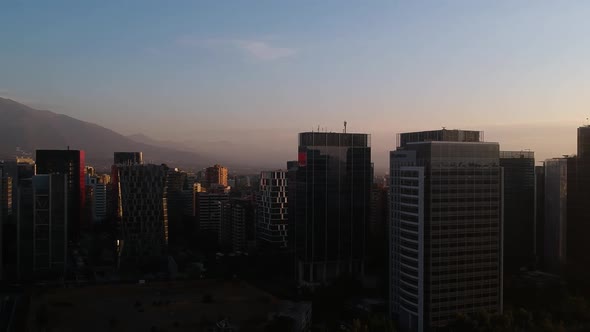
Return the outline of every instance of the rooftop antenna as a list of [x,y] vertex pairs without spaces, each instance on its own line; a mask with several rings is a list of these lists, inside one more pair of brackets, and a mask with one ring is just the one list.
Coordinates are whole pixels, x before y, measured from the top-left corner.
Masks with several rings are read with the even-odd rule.
[[344,133],[348,132],[347,131],[347,121],[344,121]]
[[318,125],[317,130],[319,133],[320,131],[320,125]]

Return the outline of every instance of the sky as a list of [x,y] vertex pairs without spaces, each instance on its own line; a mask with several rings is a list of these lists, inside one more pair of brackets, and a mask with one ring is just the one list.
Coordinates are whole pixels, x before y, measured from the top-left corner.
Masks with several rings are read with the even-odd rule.
[[450,128],[483,130],[487,141],[499,141],[502,150],[534,150],[538,160],[575,153],[576,127],[589,123],[590,107],[590,1],[305,1],[154,1],[4,0],[0,6],[0,94],[38,108],[48,109],[101,125],[127,135],[141,133],[158,140],[174,141],[202,150],[212,149],[274,166],[296,157],[298,132],[313,130],[341,131],[346,120],[349,132],[364,132],[372,134],[372,154],[377,169],[386,169],[389,151],[395,148],[396,132]]

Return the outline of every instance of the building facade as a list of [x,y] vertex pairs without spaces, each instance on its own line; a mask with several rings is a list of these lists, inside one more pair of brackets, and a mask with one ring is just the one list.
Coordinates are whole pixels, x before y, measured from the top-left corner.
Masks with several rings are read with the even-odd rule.
[[66,274],[67,262],[69,208],[68,207],[69,197],[68,192],[69,182],[66,174],[44,174],[34,176],[30,179],[21,181],[19,188],[17,219],[17,279],[22,281],[39,280],[53,280],[64,278]]
[[590,241],[587,240],[587,236],[590,232],[590,203],[590,165],[590,126],[585,126],[577,129],[578,135],[578,155],[546,160],[545,165],[544,237],[545,269],[555,273],[563,273],[567,272],[571,279],[577,278],[583,280],[590,278],[590,259],[587,254],[590,250]]
[[197,210],[198,230],[200,234],[215,238],[216,242],[218,238],[221,224],[221,208],[223,203],[229,201],[229,194],[225,193],[220,193],[201,192],[197,193]]
[[499,164],[499,144],[465,141],[460,137],[470,137],[472,132],[458,133],[458,139],[445,137],[443,129],[439,135],[443,141],[425,140],[412,141],[414,137],[420,137],[419,133],[400,134],[402,145],[390,153],[390,297],[390,307],[393,317],[399,320],[403,330],[414,331],[427,331],[446,325],[458,312],[473,313],[483,310],[490,312],[502,312],[502,170]]
[[143,164],[143,156],[142,152],[114,152],[114,164],[117,165],[126,165]]
[[212,187],[216,185],[224,187],[228,187],[228,169],[225,167],[217,164],[207,168],[205,173],[207,185],[210,187]]
[[258,203],[257,206],[258,211],[257,214],[257,237],[261,246],[279,249],[283,249],[287,248],[288,232],[288,226],[287,171],[278,170],[276,171],[262,171],[259,182],[259,192],[257,198]]
[[85,211],[86,194],[85,177],[86,172],[85,165],[85,155],[84,151],[78,150],[66,150],[36,150],[36,174],[48,174],[57,173],[67,175],[68,181],[68,198],[69,234],[68,238],[75,242],[79,240],[81,229],[86,226]]
[[219,236],[219,240],[221,247],[231,250],[233,252],[251,252],[256,246],[256,227],[255,210],[253,202],[247,199],[239,199],[233,198],[228,201],[222,203],[221,208],[221,222]]
[[369,134],[346,133],[306,132],[299,134],[298,163],[296,167],[290,165],[288,186],[292,187],[295,205],[289,205],[289,243],[295,256],[296,278],[299,285],[313,287],[324,283],[328,283],[341,276],[347,275],[362,279],[365,273],[365,263],[367,251],[366,237],[368,233],[372,172],[370,138]]
[[168,239],[167,178],[168,169],[165,165],[137,164],[133,165],[117,165],[117,180],[118,214],[120,229],[120,237],[118,249],[119,263],[141,263],[151,259],[156,259],[166,254]]
[[110,182],[110,176],[106,175],[101,176],[87,176],[86,183],[88,192],[91,192],[89,199],[86,204],[90,204],[91,212],[90,214],[92,218],[93,223],[100,223],[104,222],[107,218],[108,214],[108,194]]
[[534,152],[528,151],[500,151],[500,165],[503,169],[504,175],[504,263],[505,273],[516,273],[522,268],[534,265],[535,259],[535,165]]
[[554,273],[559,273],[563,271],[567,262],[567,236],[568,218],[567,214],[568,208],[568,178],[571,173],[571,169],[574,159],[570,158],[557,158],[546,160],[544,164],[545,187],[544,204],[544,219],[543,232],[544,236],[543,243],[543,247],[544,251],[543,255],[544,269]]

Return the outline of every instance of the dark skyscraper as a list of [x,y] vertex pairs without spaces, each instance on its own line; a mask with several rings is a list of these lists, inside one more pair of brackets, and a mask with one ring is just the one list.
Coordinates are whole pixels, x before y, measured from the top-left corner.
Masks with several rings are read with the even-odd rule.
[[68,239],[74,241],[78,241],[81,228],[86,226],[86,220],[84,220],[84,211],[86,198],[85,187],[85,155],[84,151],[74,150],[36,150],[36,160],[37,174],[50,174],[55,173],[67,175],[68,183],[68,216],[69,220],[68,227]]
[[299,133],[298,164],[296,168],[290,167],[289,172],[294,175],[293,183],[289,182],[289,187],[294,189],[295,204],[289,207],[289,246],[293,246],[296,255],[297,279],[300,285],[315,286],[332,280],[342,275],[351,275],[360,277],[364,275],[366,252],[366,239],[369,223],[370,195],[372,179],[370,136],[366,134],[314,132]]
[[536,207],[535,216],[535,245],[536,267],[537,268],[543,267],[544,243],[544,235],[545,213],[545,166],[535,166],[535,203]]
[[590,242],[588,239],[590,232],[590,126],[585,126],[577,129],[578,135],[578,154],[575,158],[571,158],[568,168],[567,199],[568,203],[567,220],[567,261],[570,274],[577,276],[583,280],[590,277]]
[[577,128],[577,157],[581,159],[590,159],[590,126],[585,126]]
[[404,330],[413,331],[424,331],[443,326],[459,312],[474,313],[484,310],[490,312],[502,312],[502,170],[499,164],[499,143],[465,141],[462,137],[476,137],[475,132],[457,131],[456,139],[444,137],[446,130],[441,130],[439,134],[443,141],[423,140],[421,133],[400,134],[402,145],[390,154],[390,173],[391,177],[390,198],[391,203],[390,236],[390,308]]
[[544,269],[548,270],[554,273],[558,273],[562,272],[567,262],[567,246],[568,208],[572,205],[567,193],[570,189],[568,185],[572,180],[571,174],[575,159],[571,158],[554,158],[544,162],[544,176],[545,174],[544,187],[545,191],[544,198],[544,219],[543,232],[544,236],[543,241],[543,255]]
[[518,272],[520,268],[534,263],[535,223],[535,166],[534,153],[529,151],[500,151],[500,164],[504,172],[504,262],[505,272],[509,273]]
[[19,190],[17,218],[18,237],[17,254],[17,279],[22,280],[38,280],[55,279],[64,277],[67,265],[68,209],[69,195],[67,191],[69,183],[66,174],[45,174],[35,176],[27,181],[23,179],[19,185]]
[[199,238],[203,246],[210,248],[217,246],[220,232],[221,222],[221,215],[222,203],[229,201],[229,193],[223,193],[200,192],[196,194],[196,210]]
[[168,222],[166,194],[168,168],[163,165],[136,165],[117,166],[118,192],[118,215],[120,222],[120,236],[119,255],[121,263],[141,264],[153,259],[157,259],[166,253],[168,241]]
[[590,233],[590,189],[590,138],[590,126],[578,127],[578,155],[560,158],[550,159],[545,162],[545,201],[544,250],[545,268],[555,272],[568,272],[569,277],[584,280],[590,277],[590,241],[587,240]]
[[256,247],[256,224],[253,200],[233,198],[228,201],[222,203],[221,208],[221,222],[219,236],[219,242],[221,246],[235,252],[248,252]]

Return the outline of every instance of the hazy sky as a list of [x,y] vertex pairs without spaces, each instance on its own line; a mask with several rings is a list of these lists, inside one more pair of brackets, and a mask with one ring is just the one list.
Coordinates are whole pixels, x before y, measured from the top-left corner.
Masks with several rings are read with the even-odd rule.
[[487,141],[500,141],[502,149],[533,149],[539,159],[575,152],[575,129],[590,116],[590,1],[234,1],[32,1],[4,0],[0,6],[0,94],[37,107],[45,108],[103,125],[125,134],[144,133],[157,139],[183,141],[199,146],[208,142],[245,151],[251,159],[266,156],[272,165],[296,157],[297,133],[319,127],[339,132],[345,119],[350,130],[373,134],[373,158],[379,169],[387,166],[387,151],[394,149],[396,132],[446,127],[485,130]]

